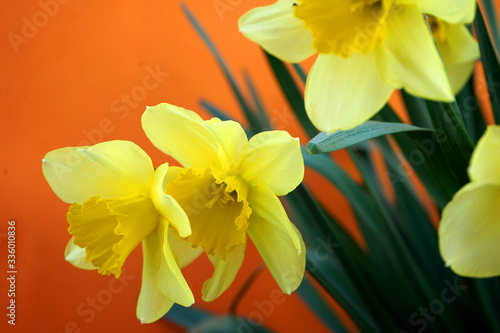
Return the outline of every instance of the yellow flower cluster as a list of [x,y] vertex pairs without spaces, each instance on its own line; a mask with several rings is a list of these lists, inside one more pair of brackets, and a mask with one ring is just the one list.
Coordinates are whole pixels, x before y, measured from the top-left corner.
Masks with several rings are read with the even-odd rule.
[[271,5],[254,8],[240,18],[239,30],[249,39],[261,45],[265,50],[284,61],[299,62],[317,53],[317,58],[308,75],[305,91],[305,107],[311,121],[321,131],[331,132],[353,128],[368,120],[384,106],[395,89],[404,89],[410,93],[427,99],[441,101],[454,101],[454,96],[463,86],[472,73],[473,63],[479,56],[478,46],[464,24],[472,21],[475,15],[476,1],[471,0],[300,0],[280,0]]
[[194,303],[194,297],[180,270],[204,252],[215,267],[213,276],[204,283],[202,291],[204,301],[214,300],[231,285],[243,260],[248,235],[255,245],[282,291],[289,294],[297,288],[303,277],[305,266],[305,246],[299,232],[290,221],[278,197],[291,192],[303,180],[304,166],[299,141],[283,131],[261,132],[249,140],[240,124],[215,118],[205,121],[195,113],[169,104],[161,104],[144,111],[142,125],[148,137],[155,146],[181,163],[182,168],[164,164],[155,169],[149,156],[134,143],[126,141],[103,142],[90,147],[68,147],[49,152],[43,160],[43,173],[50,186],[63,201],[72,204],[67,214],[69,233],[73,236],[66,249],[66,259],[76,266],[85,269],[97,269],[99,273],[120,276],[123,264],[132,250],[142,243],[144,260],[141,291],[138,299],[137,316],[143,323],[149,323],[161,318],[175,302],[186,307]]

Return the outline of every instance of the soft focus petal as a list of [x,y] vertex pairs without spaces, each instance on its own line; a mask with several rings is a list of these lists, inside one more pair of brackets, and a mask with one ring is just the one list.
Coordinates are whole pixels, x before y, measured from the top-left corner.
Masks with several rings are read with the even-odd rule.
[[476,0],[419,0],[414,2],[416,2],[422,12],[441,18],[450,23],[471,23],[475,16]]
[[86,250],[77,246],[73,243],[73,237],[67,244],[64,255],[65,255],[65,259],[69,262],[74,266],[81,269],[89,270],[93,270],[98,269],[90,262],[86,262]]
[[457,95],[472,75],[474,68],[474,62],[480,57],[479,48],[477,43],[467,28],[462,24],[454,25],[447,25],[447,37],[445,41],[437,41],[437,45],[444,62],[445,68],[449,78],[453,93]]
[[387,40],[377,48],[375,52],[380,75],[386,83],[397,89],[403,88],[410,93],[416,96],[437,101],[453,101],[454,97],[443,64],[436,47],[430,30],[416,6],[406,6],[400,14],[392,16],[388,23],[389,34]]
[[472,155],[468,172],[472,181],[480,184],[487,183],[492,183],[498,185],[500,185],[500,137],[500,126],[488,126],[486,131],[478,142]]
[[309,57],[315,53],[312,34],[294,14],[294,1],[290,0],[280,0],[273,4],[252,9],[243,15],[238,22],[239,30],[250,40],[260,45],[269,53],[287,62],[296,63],[301,61]]
[[183,277],[171,252],[169,244],[165,241],[167,238],[168,223],[164,220],[159,226],[158,231],[151,234],[143,241],[143,254],[144,258],[141,290],[138,301],[137,308],[137,316],[142,323],[150,323],[159,319],[171,308],[174,302],[185,306],[189,306],[194,302],[194,298],[186,282]]
[[287,215],[285,210],[280,201],[272,191],[264,185],[252,187],[249,193],[248,200],[253,211],[250,217],[252,219],[255,215],[259,215],[267,223],[272,225],[273,229],[280,230],[283,235],[295,246],[295,254],[305,250],[302,245],[301,237],[295,232],[294,228]]
[[263,183],[267,186],[277,195],[285,195],[297,187],[302,180],[304,175],[304,163],[300,147],[299,139],[291,137],[286,131],[268,131],[257,134],[250,139],[247,151],[240,167],[241,177],[251,186]]
[[355,54],[348,58],[343,58],[331,55],[320,55],[311,69],[307,80],[305,92],[305,103],[307,112],[315,127],[322,131],[331,132],[353,128],[369,119],[383,107],[389,98],[394,88],[383,82],[378,73],[374,53],[365,55]]
[[245,132],[240,124],[234,121],[229,120],[227,121],[221,121],[218,119],[214,118],[211,120],[205,122],[212,133],[217,137],[219,144],[219,159],[222,164],[222,168],[230,172],[236,169],[241,161],[241,159],[247,148],[248,140]]
[[468,63],[454,64],[449,63],[445,63],[445,67],[453,92],[456,96],[460,92],[471,77],[473,73],[475,66],[473,62]]
[[191,229],[189,220],[185,212],[173,197],[165,193],[165,187],[164,180],[168,170],[168,162],[159,167],[155,172],[153,184],[151,192],[151,198],[157,210],[176,230],[180,237],[188,237],[191,233]]
[[202,247],[198,247],[194,248],[191,243],[185,240],[180,238],[175,232],[168,232],[168,241],[170,245],[171,249],[175,256],[177,260],[178,264],[181,269],[189,265],[190,264],[204,252]]
[[439,244],[441,254],[446,264],[457,274],[472,277],[488,277],[500,275],[500,225],[500,185],[480,185],[470,184],[459,191],[445,208],[439,228]]
[[142,117],[142,126],[147,136],[156,147],[165,153],[171,156],[181,163],[184,167],[196,167],[219,166],[217,153],[218,147],[218,142],[216,137],[207,127],[203,120],[194,112],[169,104],[163,103],[156,106],[147,108]]
[[214,267],[214,272],[211,278],[204,283],[202,291],[203,299],[206,303],[216,299],[218,297],[231,285],[244,259],[244,253],[246,245],[242,244],[233,248],[231,253],[227,256],[226,260],[223,260],[217,255],[208,256]]
[[283,292],[289,294],[298,288],[304,275],[305,265],[305,246],[301,236],[297,229],[290,223],[292,229],[296,236],[300,241],[300,247],[304,250],[299,253],[296,252],[296,247],[287,234],[282,231],[282,229],[270,223],[259,216],[252,215],[249,230],[249,235],[254,243],[271,273]]
[[467,62],[472,62],[478,59],[480,56],[478,44],[466,26],[462,24],[448,24],[446,28],[447,32],[446,41],[437,43],[438,47],[444,62],[455,63],[455,64]]
[[150,158],[140,147],[130,141],[110,141],[97,144],[91,147],[71,147],[59,149],[50,152],[44,157],[42,167],[44,176],[55,193],[64,201],[70,203],[76,202],[81,203],[93,196],[98,196],[102,198],[111,199],[122,197],[134,192],[149,195],[150,188],[154,169]]

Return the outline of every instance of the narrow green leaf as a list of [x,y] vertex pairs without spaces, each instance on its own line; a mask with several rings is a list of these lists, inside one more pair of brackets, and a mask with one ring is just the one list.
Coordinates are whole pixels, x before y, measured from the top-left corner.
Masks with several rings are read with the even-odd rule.
[[343,131],[339,131],[329,134],[322,132],[308,142],[307,151],[312,154],[326,153],[345,148],[370,139],[389,134],[410,131],[431,131],[428,129],[402,123],[391,123],[375,121],[368,121],[352,129]]
[[213,317],[202,322],[196,325],[189,330],[188,329],[188,333],[214,333],[237,332],[271,333],[271,331],[261,324],[249,320],[242,317],[228,316],[221,316],[219,317]]
[[297,291],[299,295],[313,312],[314,312],[321,321],[334,332],[339,333],[348,333],[348,331],[343,324],[331,307],[325,300],[323,297],[313,285],[306,276],[302,282]]
[[416,126],[427,128],[432,128],[432,123],[429,116],[426,105],[424,100],[408,93],[404,90],[401,90],[401,95],[402,97],[412,124]]
[[206,110],[212,115],[224,121],[225,120],[232,120],[232,118],[228,116],[226,112],[222,110],[209,101],[204,99],[201,99],[199,103]]
[[[488,90],[495,120],[495,123],[500,123],[500,61],[494,48],[483,17],[482,12],[478,10],[474,21],[474,25],[480,48],[481,58],[483,64],[485,77],[488,86]],[[498,30],[498,25],[496,28],[491,28]]]
[[214,317],[211,313],[193,306],[188,308],[181,306],[175,303],[172,308],[167,312],[163,318],[180,326],[186,329],[191,328],[200,323]]
[[483,7],[481,11],[483,15],[483,19],[485,18],[486,27],[488,32],[490,36],[490,39],[495,50],[496,56],[500,62],[500,33],[499,29],[500,25],[497,17],[498,9],[499,4],[497,0],[482,0],[481,3]]
[[436,135],[439,138],[438,143],[442,149],[449,171],[454,177],[458,185],[463,186],[469,181],[467,171],[470,159],[474,146],[459,117],[460,112],[456,103],[443,103],[431,101],[426,102]]
[[484,132],[486,128],[485,121],[483,116],[474,90],[473,79],[471,78],[467,83],[462,90],[456,97],[457,103],[461,112],[465,125],[466,130],[469,135],[471,139],[474,143],[481,137]]
[[266,125],[261,124],[258,116],[246,100],[241,90],[228,67],[221,54],[216,47],[193,14],[185,4],[181,4],[181,8],[184,13],[195,30],[209,49],[214,57],[218,65],[222,71],[231,88],[231,89],[237,100],[249,123],[252,134],[258,133],[262,127]]

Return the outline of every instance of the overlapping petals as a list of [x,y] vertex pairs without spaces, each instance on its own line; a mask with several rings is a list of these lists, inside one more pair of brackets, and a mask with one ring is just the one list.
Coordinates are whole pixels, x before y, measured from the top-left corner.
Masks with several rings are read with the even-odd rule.
[[174,302],[188,307],[194,302],[194,298],[181,273],[177,256],[173,253],[168,240],[169,224],[173,225],[179,234],[189,235],[191,231],[186,214],[174,200],[162,191],[168,168],[167,164],[161,166],[155,171],[148,155],[132,142],[122,141],[109,141],[90,147],[72,147],[55,150],[47,154],[43,160],[43,173],[49,184],[57,195],[63,200],[72,204],[67,215],[69,226],[69,232],[73,237],[66,247],[65,256],[68,261],[77,267],[85,269],[97,269],[102,274],[114,274],[117,278],[121,273],[123,264],[130,253],[141,243],[143,244],[144,258],[142,287],[137,308],[137,316],[143,322],[151,322],[161,318]]
[[[305,95],[306,110],[313,124],[322,131],[330,132],[352,128],[364,122],[381,109],[395,89],[404,89],[417,96],[438,101],[452,101],[454,97],[446,72],[424,17],[424,13],[432,14],[454,24],[471,22],[475,14],[475,0],[450,1],[409,1],[393,0],[371,1],[342,1],[335,5],[315,0],[279,1],[271,5],[253,9],[242,16],[239,22],[240,31],[251,40],[257,42],[265,49],[283,60],[292,62],[304,59],[314,48],[319,55],[307,79]],[[288,45],[297,40],[301,47],[301,52]],[[451,76],[459,72],[453,70]]]
[[[248,140],[242,126],[233,121],[222,121],[216,118],[205,121],[190,111],[168,104],[160,104],[146,109],[142,119],[143,127],[148,137],[156,147],[179,160],[184,168],[173,169],[172,173],[166,175],[165,194],[171,196],[183,208],[190,220],[192,233],[185,239],[195,248],[203,248],[214,266],[213,276],[204,283],[203,290],[203,299],[207,301],[215,299],[231,285],[243,260],[248,234],[256,245],[274,277],[284,292],[290,293],[298,287],[305,270],[305,247],[300,234],[290,221],[277,195],[284,195],[293,190],[303,180],[304,166],[299,141],[283,131],[272,131],[260,133]],[[193,146],[179,139],[190,135],[194,128],[197,132]]]

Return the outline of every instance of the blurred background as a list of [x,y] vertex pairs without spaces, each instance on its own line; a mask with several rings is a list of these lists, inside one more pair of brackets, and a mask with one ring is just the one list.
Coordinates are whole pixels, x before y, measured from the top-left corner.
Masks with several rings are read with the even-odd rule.
[[[140,287],[142,260],[140,247],[135,250],[125,264],[123,277],[117,282],[111,277],[75,268],[64,260],[63,251],[69,239],[65,217],[68,205],[57,198],[44,179],[41,170],[41,160],[47,152],[61,147],[88,145],[115,139],[131,140],[140,145],[152,158],[156,167],[169,160],[147,140],[139,120],[146,106],[166,102],[194,110],[205,118],[210,117],[199,105],[199,98],[209,100],[238,120],[244,120],[236,101],[210,53],[188,22],[177,0],[140,2],[127,0],[117,2],[61,0],[3,1],[0,16],[1,79],[0,181],[0,331],[53,333],[104,332],[183,332],[181,328],[164,320],[142,326],[135,316],[136,301]],[[235,297],[249,277],[258,269],[262,259],[251,245],[234,285],[216,301],[207,304],[201,300],[201,286],[213,270],[204,256],[183,271],[196,297],[195,306],[217,314],[227,313],[232,305],[239,316],[260,321],[275,332],[326,332],[326,328],[308,309],[297,295],[275,297],[278,287],[266,268],[258,274],[247,292],[235,301]],[[183,1],[198,19],[226,59],[237,80],[243,80],[242,74],[245,70],[250,74],[267,109],[272,110],[271,121],[275,128],[288,130],[292,135],[304,138],[266,65],[265,59],[258,46],[245,39],[237,30],[237,19],[250,8],[270,1],[218,0],[203,1]],[[7,227],[10,220],[16,221],[16,326],[7,325]],[[308,170],[306,179],[316,193],[322,192],[334,214],[345,216],[350,214],[344,199],[333,188],[323,188],[317,175]],[[341,151],[336,158],[344,159]]]

